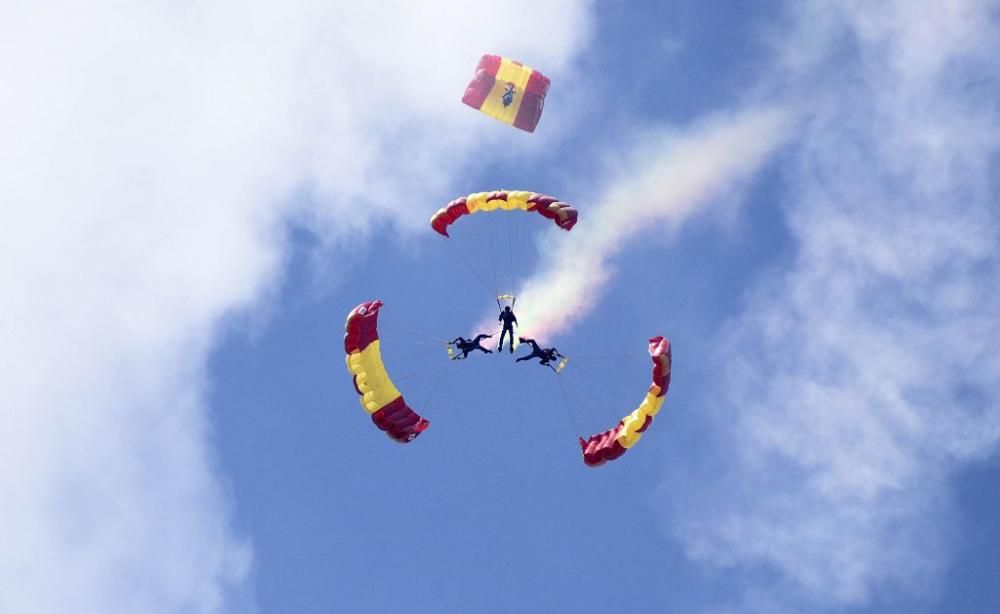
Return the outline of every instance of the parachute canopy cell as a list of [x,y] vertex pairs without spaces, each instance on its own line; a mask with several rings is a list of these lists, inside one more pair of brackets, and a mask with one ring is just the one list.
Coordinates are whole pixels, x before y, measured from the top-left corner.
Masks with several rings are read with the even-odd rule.
[[533,132],[541,116],[545,98],[551,81],[542,74],[516,61],[496,55],[482,55],[472,80],[467,87],[462,102],[493,118],[528,132]]
[[551,220],[559,227],[568,231],[577,223],[578,211],[570,205],[553,197],[528,191],[514,191],[500,190],[491,192],[480,192],[456,199],[437,211],[431,218],[430,222],[432,229],[448,238],[448,227],[463,216],[482,212],[522,210],[537,213],[543,217]]
[[670,384],[672,359],[670,341],[661,336],[649,339],[648,350],[653,363],[652,382],[645,397],[637,409],[625,417],[612,429],[593,435],[586,440],[580,438],[584,462],[589,466],[597,466],[620,457],[630,448],[635,445],[652,422],[654,416],[660,411]]
[[381,358],[378,331],[378,313],[383,304],[379,299],[362,303],[350,311],[346,320],[344,341],[348,371],[352,374],[355,389],[360,396],[360,405],[372,418],[373,422],[391,438],[400,443],[406,443],[413,440],[430,425],[429,421],[421,417],[409,407],[388,376]]

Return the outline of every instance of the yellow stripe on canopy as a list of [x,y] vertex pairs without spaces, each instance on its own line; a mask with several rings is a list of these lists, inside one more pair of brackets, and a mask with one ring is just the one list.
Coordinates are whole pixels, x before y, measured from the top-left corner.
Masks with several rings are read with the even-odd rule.
[[380,356],[380,340],[375,340],[366,347],[363,351],[350,353],[347,357],[349,371],[355,376],[358,388],[361,392],[360,403],[366,412],[373,413],[401,396],[400,392],[396,389],[389,377]]
[[[513,124],[521,105],[525,88],[533,71],[530,67],[519,65],[508,59],[503,58],[498,69],[495,82],[489,94],[480,108],[481,112],[509,124]],[[514,95],[513,102],[507,106],[503,105],[503,96],[506,90],[508,82],[514,84]]]
[[639,440],[643,433],[637,431],[646,423],[646,418],[654,416],[659,412],[664,401],[665,397],[658,397],[648,393],[638,408],[622,420],[622,428],[617,440],[624,448],[629,448],[635,445]]

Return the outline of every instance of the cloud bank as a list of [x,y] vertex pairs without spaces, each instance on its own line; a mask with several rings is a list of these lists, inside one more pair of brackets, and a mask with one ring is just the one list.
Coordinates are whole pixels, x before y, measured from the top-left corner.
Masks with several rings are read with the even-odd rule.
[[1000,45],[996,2],[811,3],[800,8],[780,45],[770,95],[800,111],[803,118],[786,175],[788,191],[785,207],[797,251],[793,259],[754,288],[743,311],[720,336],[716,365],[725,372],[717,388],[726,392],[703,407],[712,426],[714,454],[675,463],[664,491],[686,495],[665,497],[672,509],[671,530],[694,558],[740,574],[747,593],[741,611],[821,611],[870,604],[876,594],[931,598],[948,558],[955,516],[947,479],[965,465],[995,453],[1000,435],[1000,360],[994,346],[1000,335],[1000,191],[996,180],[1000,138],[999,80],[995,71]]
[[0,9],[0,290],[0,556],[0,611],[11,614],[252,611],[252,545],[232,525],[226,482],[216,463],[205,403],[206,361],[221,323],[253,306],[280,284],[288,219],[306,220],[334,243],[382,218],[405,226],[425,222],[425,210],[407,205],[457,174],[474,140],[489,142],[502,134],[472,112],[461,113],[457,99],[484,47],[531,58],[558,75],[589,31],[585,2],[511,2],[504,10],[534,15],[518,30],[485,27],[502,10],[471,3],[335,3],[323,2],[115,3],[4,3]]

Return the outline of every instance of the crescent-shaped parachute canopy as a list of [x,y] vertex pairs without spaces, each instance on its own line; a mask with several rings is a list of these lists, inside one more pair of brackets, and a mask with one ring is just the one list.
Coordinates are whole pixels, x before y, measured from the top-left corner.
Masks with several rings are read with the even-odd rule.
[[482,55],[472,80],[467,87],[462,102],[493,118],[528,132],[533,132],[540,118],[543,108],[544,100],[551,81],[542,74],[516,61],[496,55]]
[[533,212],[553,221],[559,227],[568,231],[577,223],[578,211],[570,205],[553,197],[528,191],[514,191],[501,190],[490,192],[480,192],[456,199],[437,211],[431,218],[430,222],[432,229],[448,238],[448,227],[461,217],[475,213],[500,210],[505,211],[519,210]]
[[614,428],[591,436],[586,440],[580,438],[584,462],[589,466],[598,466],[607,461],[617,459],[637,443],[661,408],[671,380],[671,348],[669,340],[661,336],[650,338],[648,350],[653,362],[652,383],[645,397],[639,407],[620,421]]
[[431,424],[411,409],[390,380],[381,358],[378,331],[378,313],[383,304],[379,299],[362,303],[348,313],[345,328],[345,345],[347,369],[352,374],[355,389],[359,395],[362,408],[371,415],[373,422],[391,438],[397,442],[404,443],[412,441]]

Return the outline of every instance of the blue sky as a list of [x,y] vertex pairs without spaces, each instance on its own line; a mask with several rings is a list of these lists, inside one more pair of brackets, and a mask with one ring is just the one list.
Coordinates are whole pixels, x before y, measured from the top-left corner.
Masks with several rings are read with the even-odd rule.
[[[0,8],[0,58],[0,105],[0,190],[4,195],[0,275],[0,402],[9,426],[0,438],[0,612],[86,612],[985,612],[1000,611],[999,364],[994,348],[1000,310],[998,201],[1000,6],[987,1],[852,3],[596,3],[549,0],[482,5],[401,2],[377,8],[334,3],[111,6]],[[382,298],[383,356],[405,397],[433,426],[408,446],[389,441],[361,411],[343,363],[343,320],[352,306]],[[471,333],[495,315],[489,292],[457,256],[470,258],[481,277],[513,278],[524,326],[568,354],[565,402],[555,375],[502,354],[449,363],[436,339]],[[516,57],[553,78],[544,114],[534,135],[513,130],[460,104],[461,91],[485,51]],[[432,233],[425,220],[453,197],[500,187],[550,193],[578,207],[581,221],[569,234],[527,215],[511,214],[515,264],[504,254],[505,222],[478,215],[459,222],[450,241]],[[644,342],[657,333],[673,342],[673,383],[664,408],[642,441],[622,458],[594,470],[583,466],[576,437],[610,427],[639,403],[651,377]],[[492,231],[501,254],[491,260],[482,238]]]

